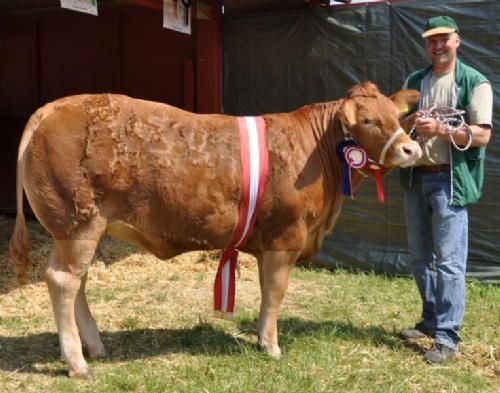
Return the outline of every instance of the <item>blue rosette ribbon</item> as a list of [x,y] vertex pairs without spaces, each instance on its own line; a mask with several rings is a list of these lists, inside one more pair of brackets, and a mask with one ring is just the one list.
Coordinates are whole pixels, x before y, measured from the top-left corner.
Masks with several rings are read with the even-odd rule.
[[353,198],[351,174],[353,169],[360,169],[366,166],[367,160],[367,156],[366,151],[353,140],[349,139],[341,142],[337,145],[336,152],[339,159],[343,162],[342,173],[342,194]]

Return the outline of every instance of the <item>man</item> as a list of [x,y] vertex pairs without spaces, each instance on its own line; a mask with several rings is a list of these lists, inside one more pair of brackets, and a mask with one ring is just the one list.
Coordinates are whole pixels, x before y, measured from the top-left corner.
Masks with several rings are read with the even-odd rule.
[[[410,75],[404,86],[421,92],[418,111],[408,121],[414,122],[415,132],[422,145],[423,156],[413,167],[400,170],[401,183],[405,188],[405,202],[408,242],[413,265],[413,273],[423,302],[422,319],[415,327],[401,332],[403,339],[416,339],[428,336],[434,339],[432,347],[423,355],[427,362],[436,363],[452,358],[456,353],[461,339],[458,333],[463,319],[465,304],[465,277],[468,248],[468,220],[467,205],[476,202],[481,194],[485,148],[491,134],[493,97],[490,83],[481,73],[461,62],[457,57],[460,39],[458,26],[452,18],[447,16],[436,16],[428,19],[422,35],[431,65]],[[444,123],[425,111],[433,107],[454,108],[465,111],[464,118],[466,124],[451,135]]]

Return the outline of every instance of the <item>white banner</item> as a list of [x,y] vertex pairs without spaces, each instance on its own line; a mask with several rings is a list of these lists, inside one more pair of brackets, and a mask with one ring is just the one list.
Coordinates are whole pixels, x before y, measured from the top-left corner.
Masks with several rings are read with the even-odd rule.
[[98,16],[97,0],[61,0],[61,8],[69,9]]
[[163,0],[163,27],[187,34],[191,34],[191,17],[192,13],[191,0]]

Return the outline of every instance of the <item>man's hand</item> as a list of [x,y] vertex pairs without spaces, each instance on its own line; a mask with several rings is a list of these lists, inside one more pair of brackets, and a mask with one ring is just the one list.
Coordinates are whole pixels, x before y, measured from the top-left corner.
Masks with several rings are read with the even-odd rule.
[[417,134],[425,138],[429,138],[434,136],[443,137],[447,137],[446,128],[440,124],[434,117],[426,116],[421,112],[417,112],[417,115],[415,119],[415,129]]

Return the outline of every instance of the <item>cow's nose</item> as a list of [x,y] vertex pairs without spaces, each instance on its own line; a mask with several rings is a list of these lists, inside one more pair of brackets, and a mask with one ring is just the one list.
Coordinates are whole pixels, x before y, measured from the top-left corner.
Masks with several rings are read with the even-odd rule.
[[420,158],[422,155],[422,151],[420,145],[415,141],[411,141],[400,145],[400,150],[402,158],[404,158],[409,164],[410,165]]

